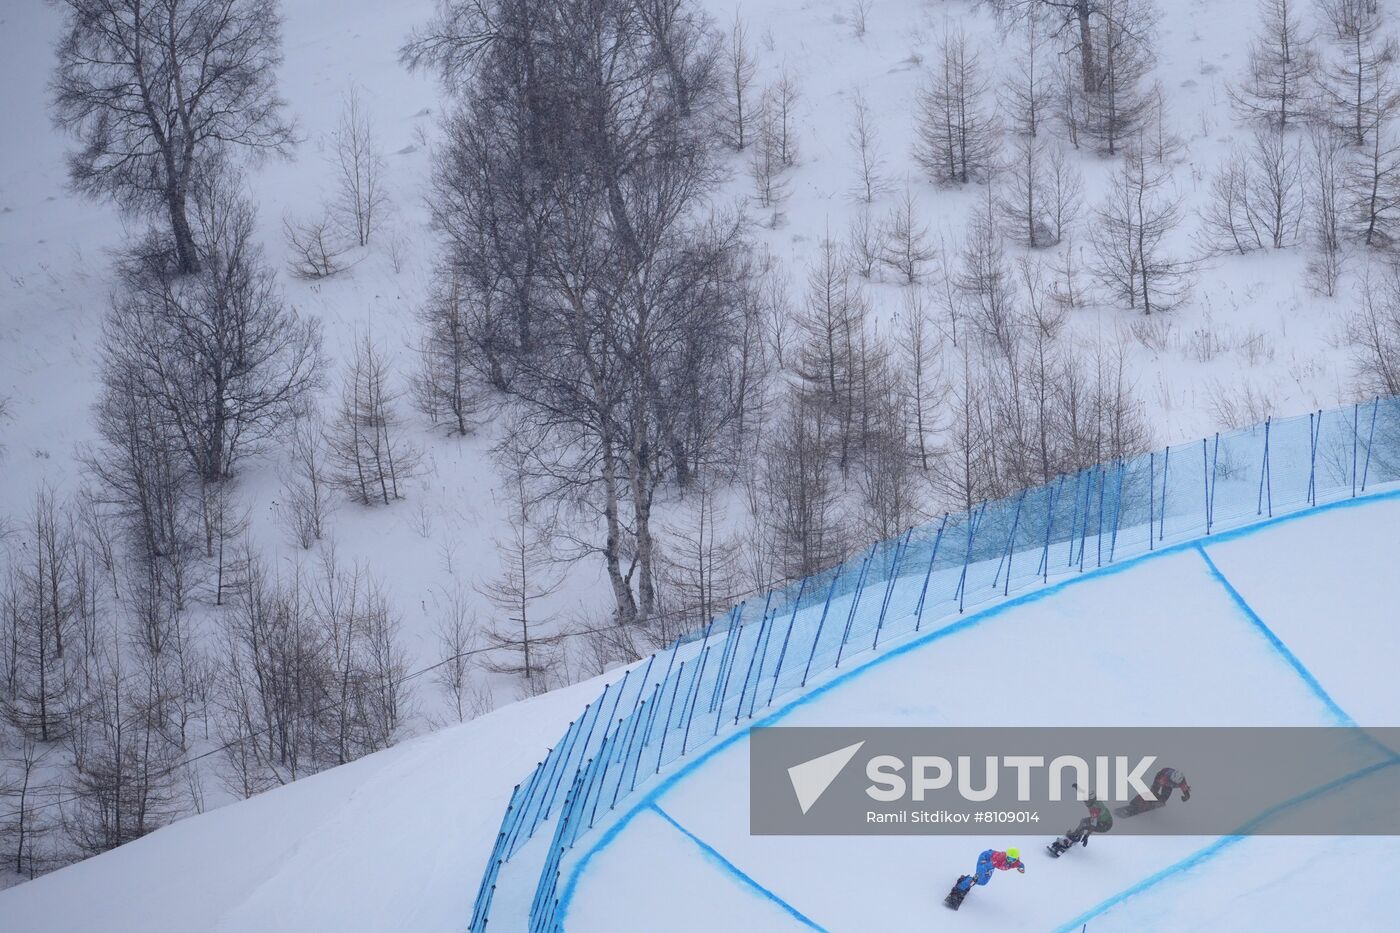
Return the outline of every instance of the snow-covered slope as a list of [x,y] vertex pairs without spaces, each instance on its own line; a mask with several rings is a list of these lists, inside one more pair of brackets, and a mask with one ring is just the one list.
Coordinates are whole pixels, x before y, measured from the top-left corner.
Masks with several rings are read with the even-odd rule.
[[[1390,608],[1400,601],[1400,580],[1389,570],[1400,497],[1391,493],[1271,524],[1228,542],[1204,544],[1212,562],[1261,621],[1247,615],[1196,550],[1173,550],[1120,571],[1089,572],[1051,595],[993,613],[945,638],[933,633],[874,659],[778,716],[785,725],[1016,724],[1329,725],[1337,720],[1329,699],[1365,726],[1400,723],[1400,695],[1384,674],[1400,647]],[[584,837],[566,862],[566,929],[584,931],[758,929],[901,930],[953,924],[937,901],[984,845],[1019,845],[1029,853],[1030,871],[979,890],[957,916],[956,928],[1046,930],[1088,922],[1097,930],[1283,928],[1333,930],[1335,890],[1315,877],[1336,874],[1337,861],[1365,857],[1367,880],[1400,870],[1400,844],[1393,839],[1105,837],[1057,862],[1035,856],[1056,827],[989,837],[786,838],[748,836],[747,747],[742,740],[713,755],[693,756],[627,800],[615,833],[605,826]],[[462,929],[510,788],[601,685],[595,681],[531,700],[236,805],[176,824],[128,846],[0,894],[4,930],[47,931],[406,931],[444,933]],[[1384,929],[1394,901],[1369,880],[1348,890],[1345,915],[1365,929]],[[1261,630],[1262,622],[1318,681],[1310,684]],[[502,903],[492,924],[518,930],[523,920]],[[1345,619],[1346,638],[1326,636],[1324,622]]]
[[172,824],[133,843],[0,893],[0,929],[13,933],[113,931],[183,933],[195,931],[457,931],[463,927],[512,787],[602,685],[594,679],[516,704],[230,806]]

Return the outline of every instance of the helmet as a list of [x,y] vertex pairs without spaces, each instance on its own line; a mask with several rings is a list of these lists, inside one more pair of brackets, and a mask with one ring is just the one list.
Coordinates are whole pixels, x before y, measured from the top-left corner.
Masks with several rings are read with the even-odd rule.
[[1006,850],[1006,854],[1010,859],[1019,860],[1020,854],[1020,850],[1014,846]]
[[1176,769],[1170,769],[1167,778],[1174,784],[1180,784],[1185,783],[1185,777],[1184,773]]

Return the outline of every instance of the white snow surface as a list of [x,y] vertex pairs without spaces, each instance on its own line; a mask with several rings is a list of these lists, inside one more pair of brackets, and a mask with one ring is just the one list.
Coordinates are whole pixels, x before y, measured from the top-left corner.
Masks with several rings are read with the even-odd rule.
[[465,928],[479,881],[512,789],[602,686],[601,680],[589,680],[402,744],[238,803],[172,824],[127,845],[0,893],[0,929],[8,933],[89,933],[96,930],[160,933],[259,931],[459,931]]

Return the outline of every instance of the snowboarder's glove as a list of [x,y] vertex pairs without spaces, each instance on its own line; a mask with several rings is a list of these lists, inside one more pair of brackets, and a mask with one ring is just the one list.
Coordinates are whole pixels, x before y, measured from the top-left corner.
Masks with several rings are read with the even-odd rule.
[[1091,834],[1087,833],[1082,837],[1081,844],[1082,847],[1086,847],[1089,843],[1089,839]]
[[1025,874],[1025,866],[1020,864],[1017,868],[1018,873]]
[[1183,790],[1181,798],[1182,802],[1188,802],[1190,798],[1190,793]]

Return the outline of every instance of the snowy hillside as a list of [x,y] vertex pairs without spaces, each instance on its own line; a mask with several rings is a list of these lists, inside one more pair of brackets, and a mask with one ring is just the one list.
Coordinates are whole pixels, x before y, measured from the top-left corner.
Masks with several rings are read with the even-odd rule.
[[[238,867],[179,881],[161,928],[266,929],[298,921],[281,906],[305,896],[308,916],[343,929],[460,927],[509,791],[595,690],[585,686],[725,610],[740,597],[831,565],[881,536],[1082,467],[1281,415],[1341,405],[1384,391],[1400,357],[1400,287],[1388,245],[1400,206],[1392,133],[1398,104],[1389,73],[1366,65],[1374,192],[1373,238],[1359,218],[1367,145],[1334,149],[1336,249],[1319,245],[1321,128],[1346,121],[1325,90],[1345,77],[1346,52],[1323,3],[1284,5],[1315,52],[1305,120],[1277,135],[1288,167],[1278,230],[1262,232],[1261,207],[1222,202],[1260,249],[1220,248],[1222,190],[1261,183],[1259,125],[1237,103],[1255,48],[1268,48],[1267,18],[1250,2],[1113,0],[1146,36],[1131,139],[1108,152],[1060,99],[1078,53],[1012,15],[1018,5],[952,0],[701,0],[716,47],[715,179],[698,203],[738,223],[743,255],[719,277],[744,307],[744,337],[716,369],[733,380],[733,359],[763,358],[729,415],[695,429],[709,447],[658,465],[608,536],[597,475],[560,481],[540,464],[526,480],[520,456],[550,412],[488,384],[477,358],[466,434],[420,400],[426,370],[420,351],[444,292],[443,194],[432,179],[461,143],[446,120],[458,103],[432,67],[406,68],[399,50],[436,12],[431,2],[284,0],[276,89],[295,128],[285,157],[236,158],[230,197],[257,211],[250,241],[289,314],[320,336],[313,385],[235,465],[170,481],[172,546],[140,545],[131,515],[150,505],[99,468],[117,449],[99,403],[113,397],[117,317],[131,288],[118,269],[164,221],[73,190],[65,160],[80,144],[54,121],[54,70],[67,4],[8,4],[0,20],[0,617],[10,633],[0,728],[0,885],[27,882],[0,900],[29,929],[85,929],[106,898],[73,891],[124,891],[180,860],[226,859]],[[370,344],[384,369],[397,445],[418,468],[378,505],[347,482],[326,489],[315,535],[305,531],[305,444],[330,457],[353,364]],[[1093,270],[1131,164],[1127,145],[1167,211],[1153,270],[1178,305],[1148,316]],[[378,161],[375,233],[361,246],[336,233],[332,275],[309,275],[293,241],[339,211],[342,143],[352,100]],[[965,183],[932,178],[925,123],[951,48],[978,62],[965,90],[987,121],[986,158]],[[1034,44],[1043,74],[1040,167],[1064,182],[1064,229],[1030,247],[1016,229],[1019,87]],[[815,441],[805,433],[823,266],[842,295],[848,355],[843,415],[819,406]],[[251,701],[257,623],[270,617],[304,624],[317,685]],[[89,811],[123,754],[140,760],[139,830]],[[49,680],[47,640],[70,624],[84,646],[58,661],[60,687]],[[160,751],[133,752],[113,738],[134,714]],[[643,505],[655,535],[656,569],[638,568]],[[733,137],[736,73],[751,121],[742,151]],[[1400,13],[1381,3],[1373,36],[1378,61]],[[651,587],[657,592],[636,632],[616,620]],[[794,521],[780,492],[800,488],[817,521]],[[1038,393],[1056,412],[1038,422],[1040,457],[1026,408]],[[556,460],[593,462],[586,432]],[[247,738],[275,734],[286,743],[264,760]],[[694,409],[725,406],[735,386],[728,382]],[[1318,284],[1320,254],[1338,269],[1330,290]],[[516,629],[528,609],[532,651],[522,652]],[[53,560],[53,606],[45,602],[45,547]],[[126,353],[158,350],[127,333]],[[51,735],[47,700],[63,708]],[[1154,850],[1131,870],[1160,867]],[[260,845],[276,830],[281,855]]]

